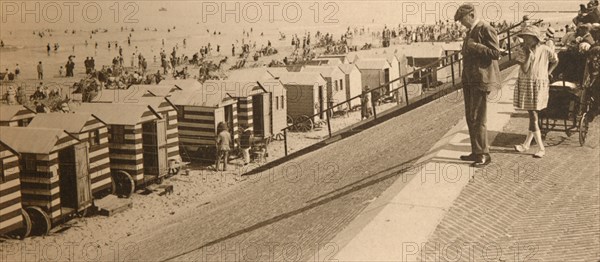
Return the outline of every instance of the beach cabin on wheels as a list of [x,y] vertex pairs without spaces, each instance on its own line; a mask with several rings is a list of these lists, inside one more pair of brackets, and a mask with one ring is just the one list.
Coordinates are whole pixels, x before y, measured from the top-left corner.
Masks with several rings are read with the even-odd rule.
[[[93,103],[112,103],[131,104],[136,104],[150,106],[152,110],[161,116],[161,119],[165,121],[167,125],[166,141],[167,155],[169,163],[169,171],[178,172],[180,168],[175,165],[180,162],[178,133],[177,122],[177,113],[175,105],[172,104],[161,95],[169,95],[172,93],[159,93],[164,90],[153,91],[150,89],[145,91],[141,90],[149,86],[141,86],[136,94],[125,97],[122,96],[117,93],[110,92],[94,100]],[[117,94],[119,96],[112,97],[110,96]],[[124,100],[118,101],[119,97]],[[158,94],[162,96],[154,95]]]
[[[338,66],[307,66],[303,68],[302,72],[313,72],[320,73],[324,78],[327,82],[327,95],[326,97],[327,107],[331,107],[335,104],[340,103],[346,100],[346,94],[347,84],[343,82],[345,82],[345,75]],[[333,109],[334,112],[343,110],[348,109],[343,106],[339,106]]]
[[[325,96],[327,82],[320,73],[314,72],[289,72],[285,73],[281,73],[276,75],[287,90],[287,108],[288,122],[293,123],[300,122],[303,120],[321,112],[317,117],[321,119],[325,119],[325,115],[323,111],[326,107]],[[310,119],[314,122],[317,119]]]
[[166,99],[177,108],[177,115],[180,153],[185,159],[213,161],[216,150],[215,144],[217,133],[217,127],[220,122],[224,122],[228,124],[233,139],[238,139],[238,115],[237,100],[226,95],[224,96],[219,92],[212,92],[208,94],[205,92],[192,91],[194,92],[183,91],[176,92]]
[[108,131],[107,125],[94,115],[89,113],[49,113],[45,114],[37,114],[28,127],[41,128],[51,128],[62,129],[83,143],[87,145],[87,164],[84,171],[88,174],[91,182],[91,193],[95,199],[104,197],[112,192],[112,183],[110,167]]
[[273,79],[267,80],[208,80],[203,85],[203,92],[208,92],[205,94],[220,94],[222,97],[227,96],[237,100],[238,116],[238,120],[239,124],[245,124],[253,128],[254,135],[260,137],[270,137],[279,133],[281,129],[285,128],[287,124],[286,97],[286,90],[279,80]]
[[22,207],[19,159],[19,154],[13,149],[0,140],[0,235],[7,235],[10,233],[14,233],[23,238],[29,235],[29,232],[20,229],[26,228],[24,218],[29,219],[27,214]]
[[[346,100],[359,95],[362,93],[362,88],[363,88],[361,76],[361,72],[355,64],[341,64],[337,66],[339,66],[340,70],[344,73],[346,86],[345,90],[346,94]],[[349,107],[352,108],[360,106],[362,100],[358,99],[354,99],[349,102]]]
[[[364,86],[368,86],[372,90],[390,81],[390,72],[391,68],[389,62],[384,59],[359,59],[354,63],[358,68],[361,73],[361,82],[364,90]],[[377,101],[379,98],[390,90],[390,86],[372,92],[372,101]]]
[[20,126],[22,127],[27,126],[36,113],[32,110],[24,106],[20,105],[8,105],[2,104],[0,107],[0,126]]
[[135,188],[140,188],[152,182],[161,182],[165,176],[169,175],[168,160],[167,131],[168,125],[163,116],[150,106],[141,104],[107,103],[84,103],[73,106],[72,111],[77,112],[87,112],[93,114],[108,125],[108,134],[110,165],[111,173],[115,186],[115,194],[122,196],[129,196],[133,193]]
[[[88,173],[88,152],[87,143],[79,140],[62,129],[25,127],[0,127],[0,139],[8,146],[16,151],[19,155],[21,194],[21,202],[31,222],[31,228],[24,229],[35,234],[48,234],[51,228],[65,221],[75,215],[83,215],[92,204],[92,194],[90,177]],[[30,225],[24,223],[26,228]]]

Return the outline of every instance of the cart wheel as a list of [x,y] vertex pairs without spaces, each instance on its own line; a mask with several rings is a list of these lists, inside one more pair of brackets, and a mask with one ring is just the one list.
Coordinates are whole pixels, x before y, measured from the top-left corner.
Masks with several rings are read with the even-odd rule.
[[29,236],[31,232],[32,226],[32,222],[30,217],[28,213],[23,209],[21,209],[22,217],[23,219],[22,224],[23,228],[18,229],[14,232],[19,239],[23,240]]
[[135,187],[135,183],[131,176],[126,172],[121,170],[119,170],[113,175],[112,184],[113,194],[115,194],[120,197],[128,198],[133,194]]
[[293,118],[289,115],[287,115],[287,127],[290,127],[294,125],[294,123]]
[[307,132],[311,131],[314,127],[314,123],[313,122],[308,116],[304,115],[303,115],[299,117],[298,118],[296,122],[297,130],[301,132]]
[[581,118],[579,122],[579,141],[581,146],[584,146],[585,144],[589,128],[589,121],[587,113],[584,113]]
[[32,225],[31,230],[31,235],[48,235],[52,226],[51,221],[48,215],[40,208],[35,206],[31,206],[25,208],[25,209],[29,216],[31,220]]

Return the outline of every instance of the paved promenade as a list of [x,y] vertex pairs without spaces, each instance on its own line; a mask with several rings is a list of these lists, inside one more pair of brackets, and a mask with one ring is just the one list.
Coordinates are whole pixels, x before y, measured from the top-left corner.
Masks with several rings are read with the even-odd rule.
[[[598,123],[594,123],[592,133],[594,140],[581,147],[575,134],[571,137],[559,132],[551,132],[546,139],[547,155],[542,159],[532,158],[536,146],[526,154],[515,153],[511,146],[523,142],[527,131],[527,113],[515,112],[512,106],[512,93],[517,71],[513,67],[506,78],[499,96],[495,96],[489,108],[489,128],[493,163],[484,169],[473,169],[466,163],[457,160],[459,156],[470,152],[468,133],[464,121],[446,134],[412,169],[407,171],[376,200],[371,203],[364,211],[331,241],[340,245],[340,250],[332,256],[340,261],[598,261],[600,257],[600,218],[599,179],[600,173]],[[332,252],[322,249],[321,257]]]

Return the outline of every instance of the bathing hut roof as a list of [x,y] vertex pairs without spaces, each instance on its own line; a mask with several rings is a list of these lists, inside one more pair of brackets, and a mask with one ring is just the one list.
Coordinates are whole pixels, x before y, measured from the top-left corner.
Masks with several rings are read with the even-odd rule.
[[196,80],[194,79],[174,79],[170,80],[163,80],[158,84],[161,85],[171,85],[176,87],[177,89],[182,90],[187,90],[200,89],[202,88],[202,84]]
[[357,66],[354,64],[340,64],[338,66],[342,72],[346,73],[344,74],[348,74],[351,73],[354,69],[358,70]]
[[142,119],[151,115],[156,119],[161,118],[150,106],[145,104],[111,103],[81,103],[81,104],[73,106],[72,110],[75,112],[88,112],[93,114],[108,125],[134,125],[140,123]]
[[312,86],[316,83],[319,85],[325,85],[326,81],[320,73],[316,72],[288,72],[280,74],[279,80],[285,85],[295,85],[293,84],[302,85],[308,85]]
[[201,91],[186,91],[176,92],[166,99],[176,106],[192,106],[207,107],[216,108],[224,106],[235,103],[235,99],[231,98],[225,94],[225,96],[220,92],[214,92],[208,93],[203,90]]
[[228,76],[228,80],[268,80],[274,79],[274,76],[269,72],[269,68],[248,68],[250,69],[232,70]]
[[20,114],[26,114],[35,113],[35,112],[24,106],[20,105],[1,105],[0,108],[0,121],[9,121],[13,120],[14,117]]
[[88,124],[91,119],[95,118],[101,122],[103,122],[92,114],[88,113],[80,112],[75,113],[52,113],[40,114],[36,115],[28,126],[28,127],[41,128],[53,128],[62,129],[70,133],[81,133]]
[[441,45],[422,44],[418,45],[409,45],[405,46],[401,49],[407,57],[422,58],[440,58],[443,56],[444,50]]
[[372,59],[360,59],[354,63],[360,69],[377,69],[379,70],[389,68],[390,66],[389,62],[387,62],[387,60],[383,58],[376,58]]
[[235,97],[247,97],[267,92],[273,92],[279,87],[284,88],[279,80],[271,79],[273,80],[209,80],[204,83],[203,91],[207,94],[220,94],[222,98],[226,96]]
[[271,67],[266,70],[273,75],[275,78],[280,77],[280,74],[287,73],[289,73],[288,69],[285,67]]
[[169,95],[172,91],[178,90],[180,90],[172,85],[163,85],[161,81],[161,84],[157,85],[132,85],[127,89],[132,91],[132,93],[141,94],[141,96],[150,96],[165,97]]
[[344,73],[337,67],[339,66],[307,66],[301,71],[304,72],[316,72],[320,73],[323,77],[332,77],[338,70],[340,73]]
[[62,138],[68,137],[71,139],[76,139],[72,137],[62,129],[54,128],[44,128],[22,127],[0,127],[0,139],[11,148],[20,153],[43,154],[48,154],[53,151]]

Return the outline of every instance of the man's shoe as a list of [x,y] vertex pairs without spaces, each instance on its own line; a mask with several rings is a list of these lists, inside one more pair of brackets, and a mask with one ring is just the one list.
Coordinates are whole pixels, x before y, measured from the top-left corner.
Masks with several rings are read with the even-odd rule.
[[476,161],[477,159],[477,155],[473,153],[472,153],[468,155],[464,155],[460,156],[460,160],[465,161]]
[[471,166],[474,167],[483,167],[491,163],[491,158],[489,154],[481,154],[483,155],[479,155],[475,161]]

